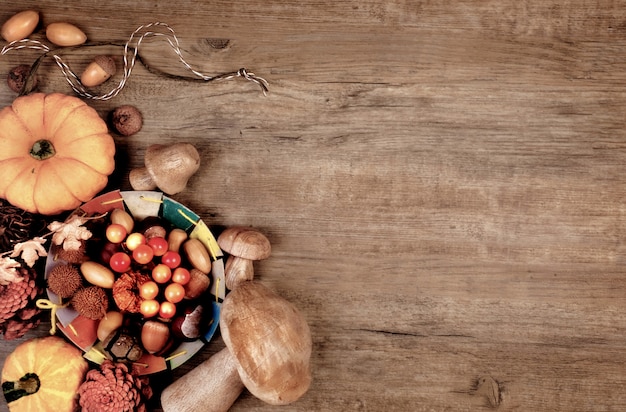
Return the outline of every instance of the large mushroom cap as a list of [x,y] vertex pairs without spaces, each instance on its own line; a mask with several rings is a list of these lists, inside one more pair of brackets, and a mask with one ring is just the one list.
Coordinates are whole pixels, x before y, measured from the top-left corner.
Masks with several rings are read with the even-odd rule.
[[217,242],[222,250],[234,256],[240,257],[251,260],[260,260],[268,258],[271,253],[271,245],[268,239],[260,232],[251,228],[240,226],[226,228],[219,236]]
[[237,367],[241,380],[252,394],[265,402],[275,405],[284,405],[299,399],[309,388],[311,381],[310,361],[312,346],[311,334],[307,323],[295,306],[260,283],[252,281],[241,284],[227,295],[221,308],[220,325],[223,340],[237,362]]
[[169,145],[152,144],[146,149],[145,158],[145,166],[151,177],[159,189],[168,194],[175,194],[181,192],[185,188],[190,177],[199,169],[200,163],[200,156],[196,149],[191,143],[180,142]]

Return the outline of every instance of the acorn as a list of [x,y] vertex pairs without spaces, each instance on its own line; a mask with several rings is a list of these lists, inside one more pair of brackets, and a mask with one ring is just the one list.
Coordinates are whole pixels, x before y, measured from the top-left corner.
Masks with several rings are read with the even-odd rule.
[[105,55],[97,55],[82,73],[80,80],[85,87],[93,87],[102,84],[116,73],[116,65],[113,57]]
[[160,321],[150,320],[144,323],[141,332],[141,342],[145,350],[149,353],[153,354],[158,352],[166,346],[170,339],[170,330],[168,326]]

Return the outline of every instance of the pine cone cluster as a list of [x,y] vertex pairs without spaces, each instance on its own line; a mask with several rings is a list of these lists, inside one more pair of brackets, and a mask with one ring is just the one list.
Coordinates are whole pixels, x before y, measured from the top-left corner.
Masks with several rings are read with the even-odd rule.
[[40,316],[41,310],[37,308],[35,303],[36,297],[43,292],[43,288],[38,284],[36,271],[26,268],[19,268],[20,276],[24,278],[18,282],[11,283],[7,285],[0,285],[0,331],[4,336],[4,340],[10,340],[22,337],[27,331],[38,326],[40,322]]
[[78,389],[79,403],[83,412],[146,412],[146,403],[152,396],[153,392],[146,377],[141,377],[126,364],[105,360],[99,369],[90,370],[87,374],[85,380]]

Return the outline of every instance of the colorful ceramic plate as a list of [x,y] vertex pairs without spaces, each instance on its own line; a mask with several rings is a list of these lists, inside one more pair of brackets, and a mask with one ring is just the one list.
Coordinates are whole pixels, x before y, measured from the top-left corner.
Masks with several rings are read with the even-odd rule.
[[[225,294],[223,254],[210,230],[198,215],[186,207],[159,192],[147,191],[114,191],[99,196],[84,204],[71,214],[95,215],[109,212],[116,208],[123,208],[132,215],[137,222],[149,217],[160,217],[169,222],[172,226],[185,230],[191,238],[198,238],[207,249],[212,260],[212,264],[210,293],[203,303],[209,299],[213,310],[208,331],[199,339],[189,342],[182,342],[162,356],[151,355],[146,353],[136,362],[142,374],[150,374],[177,367],[183,364],[201,349],[213,337],[218,325],[221,302]],[[104,359],[101,344],[96,335],[98,322],[82,316],[70,307],[61,307],[56,310],[57,326],[74,344],[85,352],[85,358],[100,364]],[[46,262],[45,277],[57,265],[67,263],[58,257],[59,246],[53,244],[50,248]],[[48,289],[48,299],[57,306],[66,303]]]

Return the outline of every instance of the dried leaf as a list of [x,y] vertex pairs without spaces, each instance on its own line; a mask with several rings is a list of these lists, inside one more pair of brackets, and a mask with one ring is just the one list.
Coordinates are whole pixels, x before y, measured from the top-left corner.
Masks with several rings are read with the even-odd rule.
[[20,256],[27,265],[32,268],[39,257],[47,256],[47,253],[45,249],[42,245],[46,242],[46,239],[42,237],[36,237],[30,240],[16,244],[13,251],[9,257],[15,257]]
[[52,240],[55,245],[63,245],[63,250],[78,250],[82,244],[82,240],[86,240],[91,238],[92,234],[88,229],[82,226],[87,220],[86,218],[74,215],[64,223],[56,221],[53,222],[48,225],[48,229],[53,232]]
[[22,266],[15,260],[9,257],[2,257],[0,260],[0,285],[4,286],[14,283],[22,281],[23,279],[18,273],[17,268]]

